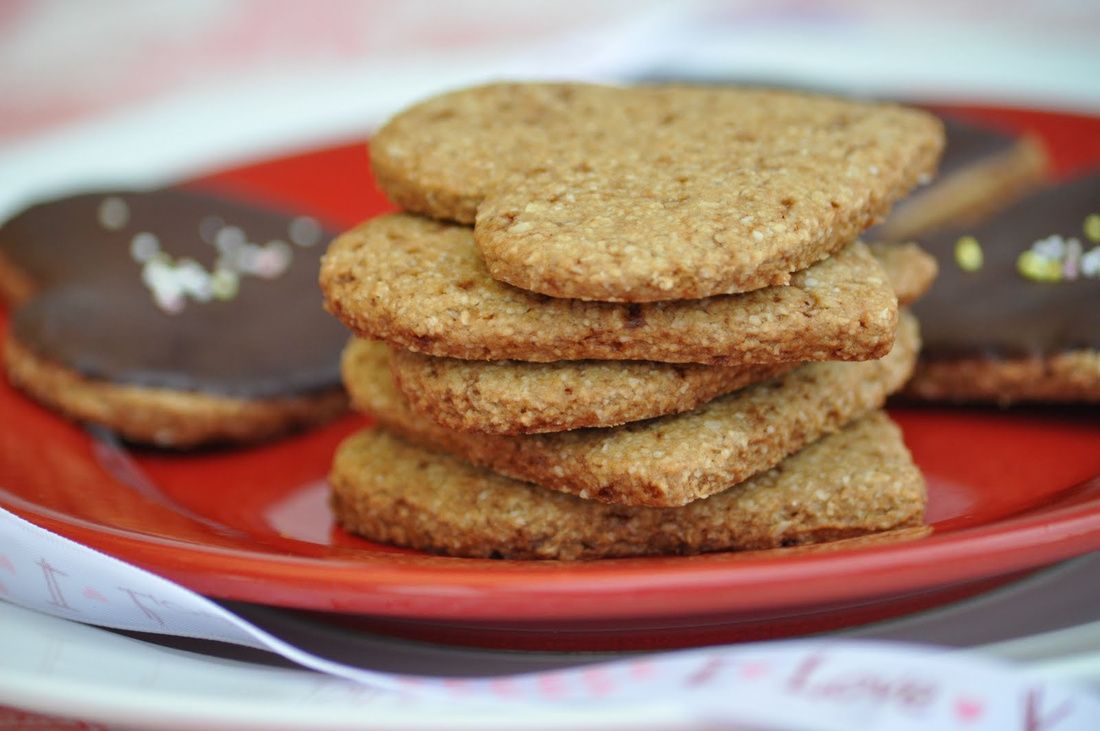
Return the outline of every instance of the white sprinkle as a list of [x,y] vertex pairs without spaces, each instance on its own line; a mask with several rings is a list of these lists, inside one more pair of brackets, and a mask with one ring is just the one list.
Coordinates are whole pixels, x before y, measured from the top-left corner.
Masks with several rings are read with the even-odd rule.
[[257,274],[260,266],[259,261],[261,252],[261,248],[253,244],[244,243],[234,252],[235,256],[231,257],[231,261],[237,271],[244,274],[253,275]]
[[217,216],[210,215],[203,218],[200,222],[198,228],[200,238],[208,244],[214,245],[217,234],[225,225],[224,220]]
[[1100,278],[1100,246],[1097,246],[1082,255],[1080,262],[1080,271],[1083,276],[1090,278]]
[[269,241],[261,250],[256,260],[256,269],[255,274],[266,279],[272,279],[282,275],[288,268],[293,254],[292,250],[286,242],[279,240]]
[[140,232],[131,239],[130,252],[133,259],[141,264],[149,261],[160,252],[160,246],[159,239],[153,234],[149,232]]
[[207,302],[214,297],[211,285],[211,276],[202,265],[192,259],[183,259],[176,264],[175,271],[175,277],[183,292],[199,302]]
[[214,244],[221,253],[226,254],[246,244],[247,238],[243,230],[238,227],[232,226],[224,226],[215,233],[214,240]]
[[877,165],[870,165],[868,169],[870,174],[874,175],[878,175],[879,169]]
[[127,203],[122,198],[115,196],[110,196],[103,199],[99,206],[97,214],[99,223],[104,229],[112,231],[122,230],[130,221],[130,211]]
[[522,233],[527,231],[531,229],[533,225],[528,222],[519,222],[512,225],[509,230],[512,233]]
[[142,282],[151,290],[154,300],[159,308],[171,314],[177,314],[182,311],[185,305],[185,295],[183,289],[174,275],[173,267],[166,257],[154,257],[145,263],[142,272]]
[[763,241],[765,237],[762,231],[756,230],[752,230],[752,236],[755,241]]
[[290,223],[288,229],[288,233],[291,240],[294,244],[303,247],[310,247],[315,245],[320,242],[323,233],[322,228],[317,220],[308,216],[300,216],[293,219]]
[[1064,257],[1066,253],[1067,243],[1066,239],[1060,235],[1055,234],[1034,242],[1031,248],[1035,253],[1044,258],[1049,259],[1060,259]]

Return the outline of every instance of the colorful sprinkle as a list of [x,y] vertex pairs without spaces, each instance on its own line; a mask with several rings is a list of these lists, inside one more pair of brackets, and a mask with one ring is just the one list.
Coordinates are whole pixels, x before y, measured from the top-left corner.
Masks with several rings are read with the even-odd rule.
[[1045,258],[1052,259],[1060,259],[1064,257],[1066,250],[1066,242],[1065,238],[1057,234],[1053,234],[1045,238],[1038,240],[1032,244],[1031,249],[1037,254]]
[[186,302],[186,297],[174,274],[174,268],[169,256],[161,254],[154,257],[145,262],[142,271],[142,280],[151,291],[155,302],[161,309],[171,314],[178,314],[184,309]]
[[1080,271],[1082,276],[1092,278],[1100,278],[1100,245],[1083,254],[1080,261]]
[[1050,258],[1032,249],[1022,253],[1017,260],[1017,269],[1022,276],[1033,281],[1042,282],[1056,282],[1062,280],[1062,269],[1061,264],[1058,260]]
[[[129,243],[132,259],[142,265],[142,281],[151,292],[158,307],[172,314],[182,312],[188,300],[204,303],[214,300],[225,301],[234,299],[239,293],[242,276],[252,276],[267,279],[277,278],[287,271],[293,258],[293,247],[287,241],[276,239],[261,245],[250,242],[248,234],[240,227],[227,224],[221,217],[210,215],[202,218],[198,225],[198,236],[217,250],[218,254],[212,271],[208,271],[200,262],[190,258],[175,260],[161,249],[159,238],[146,230],[135,234]],[[295,245],[304,247],[315,246],[323,237],[323,230],[316,220],[307,216],[298,216],[288,224],[288,236]],[[129,210],[125,202],[117,197],[108,197],[99,205],[100,224],[108,228],[121,228],[129,222]]]
[[254,274],[266,279],[272,279],[282,275],[289,266],[294,252],[286,242],[279,240],[273,240],[261,247],[257,259]]
[[969,272],[973,272],[979,270],[983,264],[983,251],[977,239],[972,236],[963,236],[957,240],[954,251],[956,262],[960,269]]
[[147,232],[140,232],[131,239],[130,253],[133,259],[140,263],[145,263],[161,252],[159,240],[154,234]]
[[217,234],[225,225],[224,220],[218,216],[210,215],[202,218],[198,227],[200,238],[208,244],[214,245]]
[[1083,231],[1088,240],[1095,243],[1100,243],[1100,213],[1093,213],[1084,218]]
[[128,205],[122,198],[115,196],[110,196],[103,199],[100,204],[97,213],[98,221],[103,228],[110,231],[117,231],[123,229],[129,223],[130,213]]
[[239,290],[239,276],[237,272],[229,269],[219,268],[214,271],[210,282],[211,290],[214,298],[221,301],[227,301],[235,298]]
[[214,245],[220,252],[224,254],[246,244],[247,238],[243,230],[238,227],[232,226],[224,226],[215,234]]
[[1065,255],[1062,261],[1062,270],[1063,278],[1070,280],[1074,280],[1080,277],[1080,262],[1083,252],[1083,248],[1079,240],[1075,238],[1067,241],[1065,249]]
[[292,242],[297,245],[303,247],[310,247],[315,245],[320,242],[323,231],[321,226],[317,220],[308,216],[300,216],[293,219],[290,223],[288,229],[288,234]]

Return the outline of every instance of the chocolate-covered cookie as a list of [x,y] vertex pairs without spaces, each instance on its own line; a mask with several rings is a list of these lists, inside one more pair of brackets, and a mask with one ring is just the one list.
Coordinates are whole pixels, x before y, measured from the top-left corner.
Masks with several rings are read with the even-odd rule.
[[927,296],[913,308],[921,320],[925,343],[920,366],[908,392],[919,398],[1008,402],[1025,400],[1062,401],[1100,401],[1100,173],[1040,190],[978,225],[947,231],[921,239],[924,246],[940,260],[940,275]]
[[114,192],[79,195],[31,207],[0,227],[0,289],[13,304],[5,360],[11,382],[74,419],[103,423],[131,440],[180,447],[215,441],[250,441],[330,418],[344,409],[337,367],[346,332],[323,311],[317,280],[320,251],[328,236],[315,221],[185,189],[172,188],[143,193]]

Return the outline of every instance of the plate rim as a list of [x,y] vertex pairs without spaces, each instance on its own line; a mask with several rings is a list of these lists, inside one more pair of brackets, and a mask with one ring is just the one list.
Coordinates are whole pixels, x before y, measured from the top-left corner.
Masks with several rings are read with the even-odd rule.
[[[20,517],[84,545],[132,563],[211,597],[293,608],[418,620],[506,621],[578,621],[623,618],[618,601],[606,605],[599,599],[631,594],[636,600],[629,617],[642,619],[746,612],[898,596],[1034,569],[1100,548],[1100,498],[1073,505],[1047,508],[989,523],[907,541],[781,556],[723,553],[686,557],[646,557],[575,562],[547,561],[508,561],[402,554],[400,562],[386,561],[377,554],[362,560],[329,556],[319,557],[255,552],[140,533],[69,516],[35,504],[7,490],[0,490],[0,504]],[[1066,490],[1100,490],[1099,475]],[[527,607],[520,618],[515,613],[517,600]]]

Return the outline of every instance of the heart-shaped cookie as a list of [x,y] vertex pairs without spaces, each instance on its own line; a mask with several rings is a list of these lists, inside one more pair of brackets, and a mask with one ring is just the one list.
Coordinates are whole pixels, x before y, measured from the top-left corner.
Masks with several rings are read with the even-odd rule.
[[885,271],[863,243],[855,242],[829,258],[795,274],[790,285],[695,300],[648,303],[588,302],[547,297],[504,284],[490,277],[476,249],[471,228],[406,214],[378,216],[341,235],[331,244],[322,261],[321,282],[328,309],[357,334],[430,355],[477,360],[519,360],[541,362],[584,359],[631,360],[732,365],[818,360],[862,360],[882,357],[892,346],[897,319],[897,298]]
[[519,559],[590,559],[651,554],[690,554],[714,551],[775,548],[849,538],[887,530],[880,540],[914,538],[928,531],[921,526],[925,500],[924,480],[904,445],[900,430],[882,412],[875,412],[820,440],[785,461],[783,469],[764,472],[731,489],[679,508],[667,509],[610,505],[549,491],[466,464],[454,458],[410,444],[381,430],[367,429],[351,436],[341,445],[335,457],[331,476],[334,516],[342,528],[375,540],[451,555]]
[[449,93],[414,106],[389,122],[372,141],[373,170],[382,188],[399,206],[437,218],[475,224],[475,238],[492,277],[525,289],[557,297],[633,302],[699,298],[787,284],[791,275],[837,251],[886,214],[891,204],[933,173],[943,144],[942,124],[930,114],[893,105],[862,103],[792,92],[755,89],[667,87],[619,88],[580,84],[498,84]]

